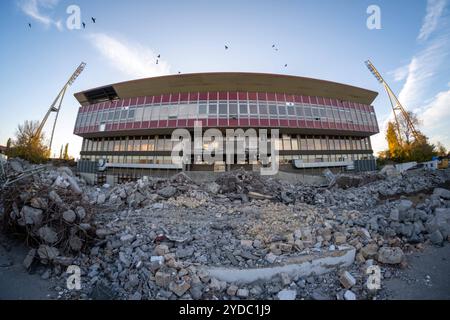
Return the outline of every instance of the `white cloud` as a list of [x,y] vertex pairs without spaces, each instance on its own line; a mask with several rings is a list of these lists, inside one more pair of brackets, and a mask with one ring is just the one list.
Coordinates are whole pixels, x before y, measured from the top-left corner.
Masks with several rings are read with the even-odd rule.
[[[157,58],[157,55],[149,48],[138,44],[125,42],[108,35],[100,33],[88,35],[88,38],[91,43],[100,53],[103,57],[107,59],[112,66],[116,68],[124,74],[133,78],[138,78],[165,75],[170,73],[170,65],[165,61]],[[157,65],[156,63],[157,59],[159,60]]]
[[392,71],[388,72],[388,75],[393,76],[394,80],[398,82],[398,81],[402,81],[405,80],[408,75],[409,64],[402,66]]
[[437,28],[439,21],[444,9],[446,4],[446,0],[428,0],[427,5],[427,12],[422,25],[419,35],[417,39],[420,41],[427,40],[433,31]]
[[61,21],[52,19],[49,15],[42,13],[41,10],[42,9],[52,10],[58,4],[59,0],[21,0],[18,4],[21,10],[27,15],[36,21],[46,26],[46,27],[55,26],[58,30],[62,31],[63,27]]
[[450,145],[450,90],[446,90],[438,93],[434,98],[432,102],[427,105],[424,109],[424,111],[419,114],[419,116],[423,122],[422,129],[426,135],[430,137],[431,141],[436,142],[439,140],[445,145],[449,147]]
[[445,36],[437,39],[413,57],[407,68],[407,74],[405,83],[399,95],[399,99],[407,108],[412,109],[420,107],[428,91],[433,85],[432,81],[438,73],[445,58],[448,55],[449,39]]

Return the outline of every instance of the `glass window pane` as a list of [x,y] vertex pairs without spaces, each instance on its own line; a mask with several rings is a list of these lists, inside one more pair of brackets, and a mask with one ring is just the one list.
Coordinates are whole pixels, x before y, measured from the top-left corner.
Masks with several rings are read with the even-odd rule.
[[220,103],[219,106],[219,115],[227,115],[228,113],[227,108],[227,104],[225,103]]
[[232,115],[236,115],[238,114],[237,107],[237,103],[233,102],[230,102],[229,107],[229,114]]
[[246,102],[240,102],[239,105],[239,111],[241,115],[247,115],[248,113],[248,107]]
[[269,111],[270,115],[277,115],[277,106],[275,105],[269,105]]

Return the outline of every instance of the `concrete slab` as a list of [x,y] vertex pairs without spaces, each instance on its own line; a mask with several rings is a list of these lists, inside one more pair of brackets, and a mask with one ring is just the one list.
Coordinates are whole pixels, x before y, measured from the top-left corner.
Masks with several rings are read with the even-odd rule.
[[351,266],[355,259],[356,249],[353,247],[340,247],[335,251],[330,251],[287,258],[280,263],[271,267],[247,269],[227,268],[213,267],[204,269],[209,272],[210,276],[222,281],[244,283],[251,283],[258,280],[268,280],[281,273],[286,273],[293,277],[306,277],[314,273],[317,275],[328,273],[338,268]]

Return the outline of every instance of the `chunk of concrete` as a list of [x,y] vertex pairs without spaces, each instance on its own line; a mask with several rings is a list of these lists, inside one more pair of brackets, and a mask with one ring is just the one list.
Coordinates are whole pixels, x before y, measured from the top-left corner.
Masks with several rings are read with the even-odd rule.
[[216,267],[206,268],[211,276],[223,281],[231,283],[237,282],[242,283],[251,283],[258,280],[268,280],[282,273],[288,273],[292,278],[299,277],[307,277],[314,273],[318,275],[330,272],[338,268],[344,268],[350,266],[355,260],[356,249],[353,247],[340,247],[339,250],[333,251],[320,252],[309,255],[285,258],[280,265],[271,267],[246,269]]

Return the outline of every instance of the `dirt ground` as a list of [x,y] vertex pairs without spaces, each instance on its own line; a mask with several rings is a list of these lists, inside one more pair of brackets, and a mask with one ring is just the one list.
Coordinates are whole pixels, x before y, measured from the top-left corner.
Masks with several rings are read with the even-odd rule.
[[4,236],[0,235],[0,300],[43,300],[54,299],[56,296],[56,292],[52,288],[52,283],[48,280],[43,280],[36,270],[31,274],[26,271],[22,264],[24,259],[27,254],[28,250],[25,245],[17,241],[13,241],[5,239]]
[[450,244],[447,243],[444,247],[439,247],[429,246],[423,252],[407,256],[407,260],[409,264],[408,268],[400,272],[400,277],[393,278],[386,280],[383,284],[390,299],[405,300],[434,300],[439,299],[450,300]]

